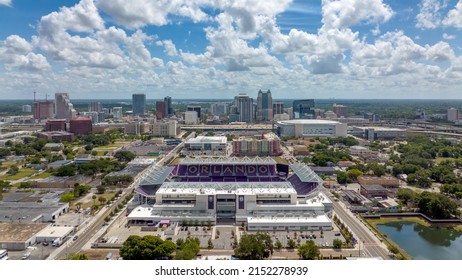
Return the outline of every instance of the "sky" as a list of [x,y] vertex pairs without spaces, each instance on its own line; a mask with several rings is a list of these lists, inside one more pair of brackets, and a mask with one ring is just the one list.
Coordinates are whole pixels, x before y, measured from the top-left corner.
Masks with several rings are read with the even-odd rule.
[[0,99],[32,99],[34,91],[39,100],[58,92],[69,92],[71,99],[129,99],[133,93],[145,93],[148,99],[160,99],[167,95],[179,99],[231,98],[240,93],[246,93],[256,98],[258,90],[270,89],[274,99],[314,98],[319,99],[462,99],[462,0],[203,0],[0,0]]

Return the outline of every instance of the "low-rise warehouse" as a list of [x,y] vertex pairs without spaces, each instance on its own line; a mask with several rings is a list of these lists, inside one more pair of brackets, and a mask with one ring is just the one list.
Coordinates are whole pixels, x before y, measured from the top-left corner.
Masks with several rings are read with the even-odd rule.
[[50,226],[49,224],[37,223],[0,223],[0,249],[6,249],[10,251],[19,251],[24,250],[36,242],[36,234]]

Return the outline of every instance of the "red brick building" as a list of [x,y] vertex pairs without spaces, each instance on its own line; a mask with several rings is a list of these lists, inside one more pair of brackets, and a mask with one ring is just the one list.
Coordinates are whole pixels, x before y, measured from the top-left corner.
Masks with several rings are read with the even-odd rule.
[[45,125],[45,131],[66,131],[66,120],[64,119],[52,119],[47,121]]
[[76,135],[87,135],[91,133],[92,131],[92,123],[91,119],[83,117],[76,117],[78,118],[71,119],[70,122],[70,132]]

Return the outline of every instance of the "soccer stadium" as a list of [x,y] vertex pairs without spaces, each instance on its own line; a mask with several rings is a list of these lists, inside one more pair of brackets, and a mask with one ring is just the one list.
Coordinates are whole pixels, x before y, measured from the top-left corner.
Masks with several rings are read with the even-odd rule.
[[138,225],[189,221],[198,222],[211,222],[215,224],[235,224],[246,223],[249,230],[320,230],[332,230],[330,217],[332,210],[332,202],[319,190],[322,186],[322,180],[306,164],[296,163],[291,165],[279,164],[272,158],[184,158],[179,164],[165,167],[154,167],[143,177],[135,191],[134,204],[138,205],[131,212],[128,216],[129,224]]

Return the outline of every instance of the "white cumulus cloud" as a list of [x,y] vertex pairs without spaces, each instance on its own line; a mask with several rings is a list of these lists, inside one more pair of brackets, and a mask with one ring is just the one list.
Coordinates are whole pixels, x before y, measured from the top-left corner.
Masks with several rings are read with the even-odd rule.
[[416,18],[417,21],[416,26],[417,28],[426,29],[434,29],[441,25],[441,11],[446,5],[445,1],[435,0],[422,0],[420,7],[420,11]]
[[458,28],[462,28],[462,0],[460,0],[457,4],[455,8],[449,11],[447,17],[443,20],[443,24],[446,26],[452,26]]
[[371,0],[367,1],[361,0],[323,0],[322,12],[323,16],[323,20],[322,20],[326,27],[331,28],[345,28],[357,25],[361,23],[376,23],[387,22],[392,17],[394,13],[390,6],[386,4],[381,0]]

